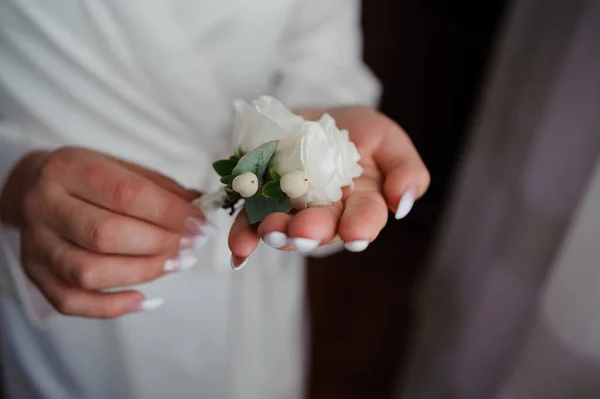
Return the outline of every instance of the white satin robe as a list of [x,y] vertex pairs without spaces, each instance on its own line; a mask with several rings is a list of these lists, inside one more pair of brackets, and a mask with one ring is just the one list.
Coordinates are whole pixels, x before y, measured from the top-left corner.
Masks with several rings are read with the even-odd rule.
[[[262,94],[273,94],[291,107],[375,103],[380,90],[377,82],[362,63],[358,0],[0,0],[0,187],[11,165],[30,149],[77,145],[94,148],[158,170],[188,186],[208,191],[217,185],[210,163],[231,150],[232,101],[238,98],[250,100]],[[0,308],[3,378],[9,399],[48,399],[279,398],[302,398],[305,370],[304,340],[306,331],[303,258],[292,254],[283,254],[261,245],[244,270],[234,272],[230,270],[226,236],[230,219],[225,213],[215,216],[224,233],[201,252],[201,260],[191,271],[165,277],[139,288],[149,297],[165,297],[166,303],[157,310],[109,321],[65,317],[56,314],[22,272],[18,250],[19,234],[5,227],[0,230]]]

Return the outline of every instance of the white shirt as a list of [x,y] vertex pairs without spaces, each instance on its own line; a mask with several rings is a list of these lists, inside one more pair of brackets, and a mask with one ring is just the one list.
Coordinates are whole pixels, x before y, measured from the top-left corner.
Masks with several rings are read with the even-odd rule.
[[[29,149],[79,145],[106,152],[157,170],[190,187],[209,191],[218,184],[210,162],[230,152],[232,101],[239,98],[250,100],[262,94],[273,94],[290,107],[376,103],[379,86],[361,61],[358,1],[352,0],[0,0],[0,153],[0,188],[12,164]],[[9,398],[103,399],[110,398],[293,398],[303,396],[305,317],[302,258],[292,254],[283,254],[261,245],[243,271],[231,272],[226,237],[230,219],[224,212],[214,215],[224,234],[200,253],[202,259],[191,272],[167,276],[138,288],[149,297],[164,297],[167,303],[153,312],[128,316],[111,321],[64,317],[55,313],[35,287],[25,278],[20,265],[17,232],[0,227],[0,306],[3,376]]]

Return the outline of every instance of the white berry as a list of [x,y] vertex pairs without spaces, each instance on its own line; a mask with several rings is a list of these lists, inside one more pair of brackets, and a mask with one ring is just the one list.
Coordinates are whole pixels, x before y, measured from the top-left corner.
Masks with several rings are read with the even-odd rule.
[[233,190],[240,194],[242,197],[247,198],[252,197],[258,190],[258,178],[254,173],[250,172],[246,172],[234,178],[232,185]]
[[310,183],[307,174],[303,171],[295,171],[282,176],[280,183],[280,188],[289,198],[294,199],[298,198],[305,194],[308,190]]

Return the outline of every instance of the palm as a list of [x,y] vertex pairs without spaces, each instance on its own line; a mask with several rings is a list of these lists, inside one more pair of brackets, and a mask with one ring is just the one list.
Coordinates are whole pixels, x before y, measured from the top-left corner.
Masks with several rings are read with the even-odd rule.
[[342,201],[326,206],[310,208],[299,212],[294,215],[278,213],[269,215],[256,230],[249,226],[244,214],[240,215],[232,228],[230,235],[230,246],[235,259],[243,259],[251,254],[260,239],[274,232],[280,237],[288,237],[288,244],[281,249],[307,250],[340,239],[346,243],[349,249],[360,250],[375,239],[387,222],[388,210],[396,211],[404,194],[413,195],[416,199],[425,192],[429,184],[429,175],[417,152],[405,132],[392,121],[375,111],[367,108],[340,108],[329,112],[336,120],[339,127],[349,131],[351,140],[355,143],[361,155],[361,165],[364,169],[363,175],[355,180],[354,189],[345,188]]

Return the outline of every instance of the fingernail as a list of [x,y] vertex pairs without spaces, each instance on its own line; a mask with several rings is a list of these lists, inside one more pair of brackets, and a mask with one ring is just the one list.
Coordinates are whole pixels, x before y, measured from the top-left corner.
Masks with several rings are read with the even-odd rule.
[[300,252],[309,252],[313,250],[319,245],[319,241],[311,239],[303,238],[291,238],[290,237],[289,242],[295,250],[296,250]]
[[193,235],[203,235],[211,237],[215,237],[219,234],[219,230],[217,226],[212,223],[208,221],[195,218],[189,217],[185,220],[184,225],[187,231]]
[[212,237],[217,237],[220,233],[220,229],[214,224],[206,220],[203,228],[203,232],[205,236]]
[[153,298],[149,299],[146,299],[138,303],[131,307],[130,312],[145,312],[153,310],[161,306],[165,302],[163,298]]
[[287,244],[288,240],[287,235],[281,232],[275,232],[277,231],[266,234],[263,238],[263,241],[269,246],[276,249],[279,249],[283,247]]
[[165,262],[164,267],[164,272],[169,273],[187,270],[191,268],[196,264],[198,259],[194,256],[190,254],[185,253],[176,258],[169,259]]
[[395,216],[396,219],[401,219],[407,216],[411,210],[414,204],[416,195],[416,190],[411,186],[403,195],[399,202]]
[[361,252],[365,250],[368,246],[369,245],[369,241],[365,240],[356,240],[358,241],[346,242],[344,245],[347,250],[351,252]]
[[230,261],[232,269],[235,271],[241,270],[248,262],[249,256],[244,258],[243,257],[239,257],[233,254],[231,256],[231,261]]
[[180,248],[183,249],[193,249],[191,248],[198,249],[204,247],[208,241],[208,237],[206,236],[200,235],[198,236],[185,236],[181,238],[180,244]]

